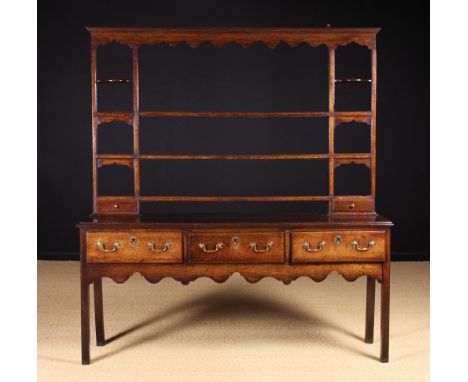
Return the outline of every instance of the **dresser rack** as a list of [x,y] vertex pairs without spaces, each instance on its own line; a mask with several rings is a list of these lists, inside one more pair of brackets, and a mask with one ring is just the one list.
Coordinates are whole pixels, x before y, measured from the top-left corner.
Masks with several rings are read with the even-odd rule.
[[[96,332],[97,346],[105,345],[102,290],[102,277],[109,277],[120,284],[138,271],[149,281],[155,283],[168,276],[186,284],[204,275],[218,282],[225,282],[234,272],[239,272],[248,282],[256,282],[264,277],[275,277],[286,284],[301,276],[307,276],[316,281],[324,280],[330,272],[337,271],[347,280],[352,281],[361,276],[367,276],[365,342],[373,343],[375,280],[382,283],[381,330],[381,362],[388,362],[389,335],[390,247],[391,222],[375,213],[376,119],[377,56],[376,43],[377,28],[314,28],[300,29],[278,28],[209,28],[200,29],[116,28],[95,27],[87,28],[91,35],[92,137],[93,177],[93,214],[79,224],[81,239],[82,364],[90,363],[89,344],[89,285],[94,284]],[[283,42],[294,48],[303,42],[313,48],[324,44],[328,49],[328,111],[238,112],[140,111],[139,48],[144,45],[167,44],[174,47],[183,42],[195,49],[203,43],[210,43],[218,49],[232,42],[246,48],[260,41],[273,49]],[[140,117],[188,118],[328,118],[328,152],[296,154],[141,154],[140,149]],[[140,160],[328,160],[328,195],[225,196],[165,195],[141,195]],[[328,214],[269,217],[253,216],[143,216],[140,205],[146,202],[299,202],[328,202]],[[128,46],[132,52],[132,78],[97,78],[97,48],[113,42]],[[335,50],[351,43],[367,47],[371,54],[371,78],[335,78]],[[98,129],[101,124],[121,121],[133,128],[133,150],[132,154],[98,153]],[[335,130],[338,125],[357,121],[370,126],[370,153],[335,153]],[[335,195],[335,168],[350,164],[364,165],[370,170],[370,195]],[[98,174],[100,168],[113,165],[129,167],[133,172],[133,196],[105,196],[98,193]],[[371,91],[369,110],[357,111],[335,111],[335,87],[353,83],[370,83]],[[110,86],[132,85],[132,111],[106,112],[98,109],[98,87],[101,83]]]

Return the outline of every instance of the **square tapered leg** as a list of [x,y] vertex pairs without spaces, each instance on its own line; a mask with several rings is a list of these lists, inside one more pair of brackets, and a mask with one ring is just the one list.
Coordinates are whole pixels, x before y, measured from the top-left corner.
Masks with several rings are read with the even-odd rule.
[[102,283],[102,279],[97,279],[99,280],[94,281],[94,300],[95,320],[96,336],[96,340],[97,346],[104,346],[105,344],[104,322],[103,309],[103,300]]
[[81,340],[82,360],[82,364],[86,365],[90,363],[90,353],[89,349],[90,343],[90,321],[89,313],[90,309],[89,302],[89,285],[87,276],[82,270],[81,277]]
[[371,344],[369,343],[373,343],[374,331],[374,323],[375,301],[375,279],[367,275],[367,281],[366,304],[366,311],[365,334],[365,342]]

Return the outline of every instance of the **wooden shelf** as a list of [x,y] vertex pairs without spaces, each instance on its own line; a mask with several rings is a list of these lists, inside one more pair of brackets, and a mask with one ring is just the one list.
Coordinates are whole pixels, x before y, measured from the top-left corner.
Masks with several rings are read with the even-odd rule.
[[126,79],[100,79],[95,81],[97,82],[95,83],[106,84],[125,84],[132,83],[132,80]]
[[266,154],[262,155],[254,154],[183,154],[142,154],[136,157],[131,154],[97,154],[96,159],[136,159],[134,158],[145,160],[301,160],[324,159],[334,158],[335,159],[347,159],[351,160],[356,159],[367,159],[371,158],[371,154],[367,153],[354,153],[316,154],[310,153],[312,154]]
[[336,111],[334,114],[336,118],[340,118],[357,117],[372,117],[372,112],[370,111]]
[[145,155],[140,155],[139,158],[142,159],[169,160],[291,160],[314,159],[326,159],[330,156],[327,154],[282,154],[260,155],[252,155],[244,154],[240,155],[232,154],[214,154],[208,155],[200,154],[192,155],[170,154],[147,154]]
[[346,79],[335,79],[335,83],[371,83],[372,81],[371,79],[365,78],[348,78]]
[[326,117],[330,116],[328,112],[208,112],[198,112],[176,111],[145,111],[138,114],[143,117],[186,117],[201,118],[199,117],[208,118],[303,118]]
[[171,202],[234,202],[238,201],[257,202],[302,201],[330,201],[330,196],[141,196],[139,200],[146,202],[164,202],[162,201]]
[[[329,117],[331,113],[327,112],[208,112],[167,111],[144,111],[137,114],[142,117],[170,117],[193,118],[306,118]],[[131,123],[134,114],[130,112],[96,112],[94,117],[98,118],[99,123],[118,121],[127,122]],[[334,112],[335,118],[345,119],[346,118],[370,118],[373,114],[369,111],[346,111],[342,112]]]
[[367,159],[371,158],[371,154],[369,153],[335,153],[332,157],[336,159]]
[[97,154],[96,157],[98,159],[132,159],[134,158],[133,154],[108,154],[105,153],[101,154]]

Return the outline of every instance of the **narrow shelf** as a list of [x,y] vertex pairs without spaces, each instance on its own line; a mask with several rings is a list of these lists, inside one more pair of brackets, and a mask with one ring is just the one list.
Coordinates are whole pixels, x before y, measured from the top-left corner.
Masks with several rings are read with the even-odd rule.
[[329,112],[197,112],[175,111],[145,111],[138,114],[144,117],[195,117],[234,118],[302,118],[325,117],[329,116]]
[[346,201],[350,200],[361,201],[371,201],[373,200],[372,196],[368,195],[369,196],[361,195],[336,195],[332,198],[336,201]]
[[129,202],[135,202],[136,200],[137,199],[133,196],[123,196],[125,195],[117,196],[112,196],[98,195],[97,197],[97,201],[100,202],[110,202],[114,201]]
[[136,157],[131,154],[96,154],[96,159],[136,159],[134,158],[145,160],[292,160],[315,159],[326,159],[330,158],[341,159],[369,159],[372,155],[369,153],[336,153],[332,155],[327,153],[323,154],[269,154],[261,155],[239,154],[212,154],[208,155],[202,154],[142,154]]
[[[174,111],[148,111],[144,112],[141,112],[137,115],[144,117],[174,117],[215,118],[306,118],[327,117],[331,116],[329,112],[196,112]],[[115,121],[131,122],[134,113],[128,112],[96,112],[95,115],[101,123]],[[372,116],[371,111],[345,111],[343,112],[335,112],[334,114],[336,118],[368,118]]]
[[104,154],[96,154],[96,158],[99,159],[132,159],[135,157],[131,154],[108,154],[102,153]]
[[132,80],[126,79],[100,79],[95,81],[97,82],[95,83],[112,84],[117,84],[128,83],[132,83]]
[[335,83],[371,83],[372,81],[371,79],[365,78],[348,78],[346,79],[335,79]]
[[223,202],[249,201],[253,202],[257,201],[261,202],[276,201],[330,201],[330,196],[140,196],[140,201],[153,202],[161,201],[174,202],[178,201],[185,202],[210,202],[214,201]]
[[336,153],[332,156],[336,159],[367,159],[371,158],[371,154],[369,153]]
[[140,155],[139,158],[142,159],[169,160],[217,160],[215,159],[224,160],[286,160],[299,159],[297,160],[306,159],[325,159],[329,158],[329,154],[283,154],[261,155],[249,155],[245,154],[241,155],[231,154],[196,155],[164,154],[147,154],[145,155]]

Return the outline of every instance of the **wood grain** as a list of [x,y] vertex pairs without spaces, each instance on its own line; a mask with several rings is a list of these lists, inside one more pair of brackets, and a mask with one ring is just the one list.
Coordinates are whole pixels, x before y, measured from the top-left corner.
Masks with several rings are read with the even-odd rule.
[[[194,233],[189,236],[189,261],[193,263],[285,263],[284,232],[238,232],[234,231],[221,233],[206,231],[202,233]],[[200,243],[205,244],[208,250],[213,250],[219,242],[224,246],[216,252],[206,253],[199,245]],[[256,253],[249,243],[256,243],[257,249],[262,251],[266,250],[268,242],[272,242],[272,248],[262,253]],[[237,243],[233,243],[233,237],[237,237]]]
[[136,46],[144,44],[152,45],[166,42],[171,47],[183,42],[194,48],[205,42],[209,42],[216,47],[221,47],[234,41],[244,47],[250,46],[258,41],[262,41],[270,48],[276,47],[280,42],[284,42],[293,47],[305,42],[314,48],[323,44],[329,47],[334,47],[346,45],[352,42],[372,48],[375,44],[378,28],[195,28],[191,29],[185,28],[124,28],[88,27],[92,41],[96,45],[106,44],[114,41],[131,46]]
[[[200,277],[208,277],[217,282],[224,282],[237,271],[251,284],[265,277],[273,277],[287,284],[300,277],[308,277],[317,282],[324,280],[331,272],[339,272],[348,282],[367,276],[365,342],[373,342],[375,280],[381,282],[381,362],[388,362],[389,354],[390,275],[390,230],[393,224],[375,212],[377,55],[376,46],[377,28],[115,28],[88,28],[91,35],[91,73],[93,188],[93,215],[80,223],[81,337],[82,364],[90,364],[90,329],[89,284],[94,283],[96,338],[98,345],[105,345],[102,282],[102,277],[108,277],[118,283],[123,283],[135,273],[140,273],[152,284],[169,277],[186,284]],[[206,42],[220,48],[233,41],[246,48],[260,40],[272,49],[283,42],[294,48],[303,42],[313,47],[324,45],[328,47],[328,111],[309,111],[237,112],[140,110],[139,46],[164,43],[174,47],[183,42],[194,48]],[[328,153],[278,154],[261,155],[254,153],[245,155],[217,153],[206,155],[140,153],[140,117],[153,118],[328,118]],[[140,162],[144,160],[327,160],[329,165],[328,195],[296,195],[242,196],[140,195]],[[244,216],[176,215],[147,217],[140,214],[140,203],[145,202],[295,202],[329,202],[329,213],[324,215],[291,214],[277,217],[254,215]],[[132,72],[133,106],[131,112],[98,112],[96,47],[116,41],[132,48]],[[335,112],[335,87],[357,79],[335,79],[335,50],[352,42],[371,48],[371,110]],[[334,195],[335,167],[351,163],[364,164],[370,168],[372,183],[370,196]],[[128,166],[134,170],[134,196],[98,196],[97,179],[99,167],[114,164]],[[133,154],[98,154],[97,128],[101,123],[122,122],[133,127]],[[354,121],[370,124],[371,153],[335,153],[335,128],[341,124]],[[376,240],[376,246],[368,251],[357,251],[350,243],[356,239],[361,247],[367,247],[370,240]],[[328,244],[319,251],[305,251],[304,240],[314,249],[321,240]],[[204,252],[199,244],[206,243],[205,249],[213,250],[221,241],[224,247],[216,252]],[[104,248],[97,245],[98,240],[104,242]],[[251,245],[255,241],[257,253]],[[111,250],[117,241],[116,251]]]
[[[323,231],[291,232],[292,259],[292,263],[312,263],[335,262],[382,262],[385,258],[385,231],[366,231],[362,230],[350,231],[340,231],[323,230]],[[376,241],[376,246],[368,251],[361,252],[352,247],[351,243],[356,240],[360,247],[368,248],[368,243],[372,240]],[[309,243],[311,249],[315,251],[323,240],[327,245],[315,253],[308,252],[303,246],[305,242]],[[340,237],[340,244],[336,242],[337,237]]]
[[347,263],[345,264],[301,264],[295,265],[273,264],[185,264],[181,265],[161,264],[155,266],[148,264],[89,264],[88,274],[91,280],[104,277],[108,277],[117,283],[122,283],[126,281],[135,273],[140,273],[148,282],[156,283],[165,278],[171,278],[185,285],[201,277],[207,277],[218,283],[226,282],[234,273],[238,273],[251,283],[255,283],[266,277],[272,277],[287,284],[301,277],[307,277],[317,282],[325,280],[331,272],[338,272],[346,281],[354,281],[358,278],[367,275],[381,281],[382,273],[382,266],[378,263]]
[[[93,263],[180,263],[183,261],[182,240],[182,232],[158,231],[125,230],[123,231],[112,231],[88,232],[86,236],[87,244],[88,262]],[[115,243],[119,243],[121,247],[113,252],[105,252],[96,246],[98,242],[103,242],[109,251]],[[164,247],[165,243],[169,243],[170,247],[166,250],[162,252],[155,252],[148,247],[148,243],[154,243],[155,247],[159,250]],[[131,242],[132,236],[138,240],[134,246]]]

